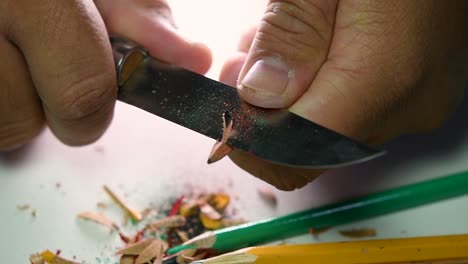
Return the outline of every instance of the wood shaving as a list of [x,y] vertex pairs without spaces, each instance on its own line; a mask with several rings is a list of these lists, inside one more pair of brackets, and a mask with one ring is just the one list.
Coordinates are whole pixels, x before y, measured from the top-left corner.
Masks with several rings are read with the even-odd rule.
[[206,229],[213,230],[218,229],[220,228],[222,224],[222,220],[217,220],[213,219],[208,216],[204,214],[200,214],[199,218],[200,218],[202,224]]
[[167,243],[161,240],[154,238],[149,238],[147,239],[146,239],[136,243],[130,244],[126,247],[123,249],[119,250],[116,254],[121,255],[128,255],[137,256],[141,254],[144,250],[154,242],[158,243],[163,246],[164,252],[168,247]]
[[45,251],[39,254],[35,254],[30,256],[30,260],[31,264],[46,264],[44,263],[51,264],[80,264],[80,263],[63,258],[60,256],[48,250]]
[[96,204],[97,208],[101,209],[105,209],[109,206],[105,203],[103,202],[99,202]]
[[207,162],[210,164],[220,160],[233,151],[233,148],[227,144],[228,139],[232,136],[233,130],[233,122],[231,118],[230,117],[228,112],[223,113],[223,133],[221,141],[217,142],[216,142],[211,151]]
[[177,254],[176,261],[179,264],[187,264],[191,262],[192,262],[192,258],[196,253],[197,250],[195,249],[186,249],[181,251]]
[[[125,256],[137,256],[136,261],[135,259],[135,264],[141,264],[146,263],[154,259],[162,259],[164,252],[168,247],[167,243],[163,241],[158,239],[150,238],[137,243],[132,244],[123,249],[118,251],[117,254]],[[125,260],[121,259],[121,264],[123,260]]]
[[36,209],[32,209],[31,214],[32,217],[35,218],[37,217],[37,213]]
[[181,215],[187,217],[196,214],[199,208],[199,201],[194,199],[188,201],[182,205],[181,206],[179,212]]
[[120,207],[136,221],[141,221],[143,217],[142,216],[140,212],[128,205],[128,203],[119,195],[110,189],[108,186],[104,185],[103,187],[106,193],[110,196],[113,201],[117,203]]
[[180,237],[183,242],[185,242],[189,240],[189,238],[187,232],[181,231],[180,230],[176,230],[177,235]]
[[127,214],[124,214],[123,219],[123,225],[128,225],[130,222],[131,217]]
[[114,230],[118,231],[119,229],[119,227],[111,220],[105,216],[101,214],[97,213],[89,212],[83,212],[79,214],[78,213],[78,217],[85,220],[89,220],[94,222],[105,226],[111,228],[109,229]]
[[148,217],[152,215],[157,214],[157,211],[151,208],[147,208],[145,209],[141,212],[142,218],[142,219],[146,219]]
[[269,204],[276,207],[277,205],[277,199],[276,195],[272,189],[264,187],[258,187],[257,190],[257,192],[261,198]]
[[173,215],[175,216],[170,216],[165,218],[154,221],[150,223],[146,226],[146,229],[150,231],[155,231],[161,228],[167,228],[178,227],[182,226],[186,224],[186,219],[184,216],[180,215]]
[[177,263],[182,264],[188,264],[198,260],[204,259],[218,255],[220,253],[216,250],[207,248],[201,248],[199,249],[188,249],[180,251],[177,255]]
[[18,205],[16,206],[17,210],[21,211],[25,211],[31,208],[32,207],[28,204],[21,204],[23,205]]
[[120,258],[119,264],[134,264],[135,260],[135,257],[134,256],[124,255]]
[[370,237],[374,237],[378,234],[377,233],[375,229],[367,228],[363,228],[361,229],[344,230],[340,230],[339,233],[343,236],[350,238],[359,238]]
[[45,264],[45,261],[43,257],[39,254],[35,254],[31,255],[29,259],[31,264]]
[[136,243],[130,244],[126,247],[123,249],[118,251],[116,254],[121,255],[127,255],[138,256],[146,247],[152,243],[155,239],[151,238]]
[[310,228],[309,232],[310,230],[310,232],[313,236],[317,237],[321,234],[326,232],[330,230],[330,228],[324,228],[320,229]]
[[222,193],[218,193],[214,195],[213,195],[209,201],[207,202],[211,205],[218,211],[221,212],[223,212],[230,202],[230,197],[226,194]]
[[160,240],[153,240],[139,255],[137,259],[135,260],[135,264],[143,264],[148,262],[152,260],[153,259],[162,259],[165,250],[164,246],[164,242]]
[[201,215],[202,214],[213,220],[221,220],[223,217],[220,213],[215,210],[211,205],[207,204],[204,204],[200,206]]

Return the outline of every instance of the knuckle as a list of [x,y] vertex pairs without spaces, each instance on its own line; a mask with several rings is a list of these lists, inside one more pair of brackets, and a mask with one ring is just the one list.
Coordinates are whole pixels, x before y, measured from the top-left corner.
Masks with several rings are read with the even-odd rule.
[[318,1],[290,0],[288,1],[270,1],[261,23],[260,23],[256,37],[256,44],[260,45],[259,50],[271,50],[298,58],[307,58],[318,55],[327,49],[331,36],[332,25],[333,13],[327,4],[314,4]]
[[75,72],[64,75],[66,76],[60,83],[64,83],[63,93],[57,97],[48,110],[61,119],[68,120],[78,120],[83,119],[96,113],[115,100],[117,87],[111,74],[94,72],[82,74],[77,74]]
[[28,142],[34,138],[41,130],[43,126],[43,120],[39,118],[29,118],[25,119],[20,119],[12,121],[6,121],[0,122],[0,150],[12,150],[20,147]]

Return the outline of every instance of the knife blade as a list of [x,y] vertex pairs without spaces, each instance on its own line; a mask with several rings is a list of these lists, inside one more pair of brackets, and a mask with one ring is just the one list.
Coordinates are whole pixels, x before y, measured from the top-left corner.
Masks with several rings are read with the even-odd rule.
[[376,149],[347,137],[299,116],[284,109],[266,109],[253,106],[243,101],[235,88],[190,71],[158,60],[152,57],[139,45],[126,39],[112,36],[111,40],[117,72],[119,89],[118,100],[136,107],[216,140],[221,141],[223,134],[223,115],[228,114],[233,124],[233,131],[227,141],[228,145],[242,151],[246,152],[273,163],[296,167],[313,168],[330,168],[343,166],[366,161],[382,155],[384,151]]

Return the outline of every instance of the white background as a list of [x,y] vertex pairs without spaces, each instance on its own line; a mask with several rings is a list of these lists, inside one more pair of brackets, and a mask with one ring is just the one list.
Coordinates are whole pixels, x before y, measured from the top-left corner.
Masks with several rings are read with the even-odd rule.
[[[96,210],[97,201],[109,201],[100,188],[104,183],[127,195],[130,202],[142,209],[151,203],[160,204],[168,199],[193,189],[213,191],[222,190],[238,195],[235,205],[245,218],[252,220],[304,209],[387,188],[434,177],[448,173],[468,169],[468,143],[466,139],[468,106],[465,102],[457,117],[443,128],[428,135],[401,139],[385,146],[389,153],[383,158],[357,166],[331,171],[307,187],[295,192],[277,192],[279,203],[277,208],[273,209],[257,197],[256,188],[265,184],[239,169],[228,158],[208,167],[206,159],[214,141],[123,104],[118,104],[113,124],[103,138],[94,145],[80,148],[72,148],[62,145],[46,130],[31,146],[17,153],[0,156],[0,256],[4,263],[28,263],[28,254],[46,249],[61,249],[65,256],[75,256],[90,263],[98,263],[96,257],[103,258],[112,255],[119,240],[104,229],[76,220],[76,214],[85,210]],[[194,39],[203,41],[213,49],[214,66],[208,75],[216,79],[223,60],[236,49],[239,35],[261,17],[266,1],[252,0],[178,0],[172,2],[175,18],[182,32]],[[468,198],[459,198],[424,207],[335,228],[321,235],[318,240],[308,235],[294,240],[304,242],[345,240],[336,232],[344,228],[361,227],[376,228],[379,237],[395,237],[468,232]],[[34,220],[28,212],[21,212],[16,209],[17,204],[29,204],[37,210],[37,216]],[[112,207],[108,212],[115,217],[121,217],[118,208]]]

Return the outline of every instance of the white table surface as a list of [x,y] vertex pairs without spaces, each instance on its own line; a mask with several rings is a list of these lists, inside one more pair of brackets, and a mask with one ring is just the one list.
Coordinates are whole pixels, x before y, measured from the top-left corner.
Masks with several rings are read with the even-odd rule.
[[[205,163],[214,141],[119,102],[113,123],[102,139],[93,145],[79,148],[73,148],[61,145],[47,129],[28,147],[15,153],[0,155],[0,207],[2,216],[0,220],[0,256],[4,263],[27,263],[29,254],[46,249],[61,249],[65,256],[76,256],[87,263],[99,263],[96,257],[104,259],[112,254],[115,246],[120,245],[118,238],[92,224],[76,221],[76,213],[87,210],[96,210],[96,202],[109,200],[100,188],[105,183],[128,195],[128,201],[143,208],[151,203],[157,204],[194,188],[209,191],[223,190],[240,197],[233,204],[246,219],[254,220],[304,209],[400,185],[427,179],[453,172],[468,169],[468,114],[468,103],[464,104],[454,118],[443,127],[430,134],[402,138],[387,145],[388,154],[382,158],[359,165],[330,171],[303,189],[292,192],[275,191],[278,196],[278,205],[276,210],[258,198],[257,187],[267,185],[239,169],[227,158],[211,166]],[[216,79],[223,60],[236,49],[238,36],[262,15],[265,0],[200,0],[194,1],[178,0],[172,2],[174,14],[181,31],[208,44],[214,51],[214,66],[208,75]],[[468,197],[463,197],[335,228],[315,238],[307,234],[291,242],[347,240],[338,234],[338,229],[366,227],[376,229],[380,238],[462,233],[468,233]],[[29,204],[37,210],[37,215],[34,219],[30,213],[16,210],[18,204]],[[121,217],[117,207],[109,208],[111,216]]]

